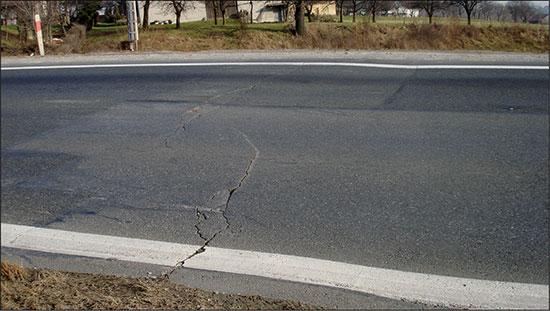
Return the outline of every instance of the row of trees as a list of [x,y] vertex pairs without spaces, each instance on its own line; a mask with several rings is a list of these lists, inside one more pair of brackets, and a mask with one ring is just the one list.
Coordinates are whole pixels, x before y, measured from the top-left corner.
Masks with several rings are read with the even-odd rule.
[[504,3],[501,1],[453,1],[431,0],[426,0],[422,1],[404,1],[404,4],[409,7],[423,10],[429,18],[429,22],[432,23],[432,17],[438,13],[442,16],[448,16],[452,11],[453,6],[459,8],[458,13],[460,17],[462,12],[465,12],[469,24],[471,24],[471,18],[474,17],[480,19],[501,21],[505,16],[510,16],[514,22],[522,21],[526,23],[540,13],[533,5],[530,1],[508,1]]
[[[469,25],[472,18],[495,19],[499,21],[506,16],[515,22],[528,22],[538,14],[530,1],[491,1],[469,0],[408,0],[398,1],[376,0],[334,0],[329,3],[336,4],[339,21],[343,23],[343,14],[352,14],[352,21],[356,22],[356,15],[360,12],[371,16],[372,22],[376,22],[376,16],[393,8],[400,7],[421,10],[427,15],[431,24],[434,16],[448,16],[465,14]],[[11,1],[3,0],[0,6],[2,16],[14,15],[17,19],[20,32],[26,41],[27,33],[32,33],[33,25],[32,19],[35,13],[41,15],[46,38],[52,40],[52,25],[60,25],[63,33],[74,23],[86,25],[87,30],[93,28],[97,15],[97,10],[104,8],[107,15],[112,15],[114,20],[125,15],[125,0],[83,0]],[[143,10],[142,27],[147,30],[149,23],[149,9],[154,2],[162,6],[165,11],[173,13],[176,18],[176,28],[180,28],[180,22],[183,12],[193,8],[194,1],[182,0],[158,1],[146,0],[141,2]],[[286,7],[290,9],[287,13],[294,13],[295,26],[297,34],[305,32],[304,15],[311,21],[315,0],[285,0]],[[219,17],[225,26],[227,12],[230,8],[236,6],[236,0],[210,0],[205,2],[208,10],[213,13],[214,22],[217,26]],[[255,2],[251,1],[251,11]]]
[[[194,8],[195,2],[193,1],[181,0],[159,1],[145,0],[143,3],[143,10],[142,25],[143,29],[147,29],[149,25],[149,10],[153,2],[157,2],[167,12],[173,13],[176,18],[176,29],[179,29],[181,24],[181,15],[187,10]],[[218,20],[221,16],[223,26],[226,23],[227,11],[234,6],[236,11],[236,1],[228,0],[210,0],[205,2],[206,7],[213,12],[215,25],[218,25]]]
[[[520,21],[527,22],[538,13],[529,1],[509,1],[505,4],[500,1],[462,0],[421,0],[411,1],[365,0],[335,0],[330,2],[336,4],[340,22],[343,22],[344,11],[352,15],[352,22],[356,21],[357,12],[366,12],[372,17],[372,22],[376,22],[376,16],[393,8],[400,6],[411,9],[422,10],[428,17],[430,25],[434,16],[448,16],[453,14],[453,9],[457,10],[460,17],[464,11],[469,25],[473,17],[489,19],[494,18],[499,21],[507,14],[516,22]],[[304,27],[301,21],[305,15],[311,23],[313,12],[313,5],[320,1],[310,0],[285,0],[285,6],[294,8],[294,16],[297,33],[301,33]],[[225,25],[226,11],[232,6],[236,6],[236,1],[228,0],[211,0],[206,2],[207,8],[211,8],[214,14],[214,24],[218,24],[218,17],[223,18],[221,23]],[[172,0],[161,2],[165,10],[172,12],[176,15],[176,28],[180,28],[180,18],[183,11],[192,8],[192,2],[183,0]],[[143,28],[148,28],[148,10],[152,0],[146,0],[144,4]],[[253,6],[253,0],[250,5]]]
[[508,17],[515,22],[528,22],[539,14],[541,14],[533,5],[530,1],[495,1],[463,0],[459,1],[453,0],[427,0],[405,1],[365,0],[335,0],[337,6],[340,22],[344,21],[343,20],[344,11],[352,15],[352,21],[356,22],[356,16],[358,12],[366,12],[372,16],[372,21],[375,22],[376,15],[389,10],[400,6],[411,9],[417,9],[423,11],[431,24],[434,16],[441,16],[448,17],[456,14],[461,17],[465,14],[469,25],[472,18],[502,21],[504,17]]
[[15,18],[17,22],[20,38],[23,42],[33,37],[34,23],[33,18],[35,14],[39,14],[41,18],[44,37],[48,42],[52,40],[54,31],[52,26],[56,25],[60,26],[62,33],[65,34],[73,23],[85,25],[88,30],[93,27],[97,11],[102,5],[102,1],[98,0],[59,0],[37,1],[14,1],[4,0],[0,2],[0,13],[4,19]]

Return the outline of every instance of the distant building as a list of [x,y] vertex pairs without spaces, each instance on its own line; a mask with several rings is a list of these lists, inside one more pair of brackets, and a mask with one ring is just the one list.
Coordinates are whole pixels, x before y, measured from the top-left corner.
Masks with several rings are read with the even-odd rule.
[[330,15],[335,15],[337,14],[336,7],[336,3],[333,1],[315,1],[312,5],[312,12],[315,16]]
[[[238,4],[236,4],[240,1],[232,0],[231,1],[227,1],[223,2],[223,5],[225,9],[225,17],[228,18],[238,18],[238,9],[237,11]],[[200,1],[205,3],[206,13],[207,19],[209,20],[213,20],[216,15],[214,11],[214,7],[215,3],[212,1]],[[219,8],[217,8],[217,17],[221,19],[221,13]],[[262,1],[253,1],[256,2],[264,2]]]
[[252,10],[252,21],[256,23],[273,22],[282,22],[286,20],[287,8],[287,4],[282,1],[238,1],[238,11],[246,13],[245,16],[251,16],[247,14],[249,14]]
[[[167,9],[166,6],[170,2],[152,1],[151,0],[148,15],[149,13],[148,19],[150,24],[163,23],[175,23],[176,17],[175,13],[171,9]],[[204,1],[189,1],[187,9],[183,11],[180,19],[181,23],[186,22],[206,20],[207,18],[206,6]],[[139,11],[138,16],[140,19],[140,23],[142,22],[143,14],[143,6],[146,1],[138,1],[139,5]]]
[[385,15],[390,16],[409,17],[417,17],[421,14],[419,9],[412,9],[399,6],[401,7],[394,8],[387,11]]
[[[243,13],[250,18],[250,13],[252,10],[252,22],[256,23],[273,22],[282,22],[287,21],[289,17],[294,18],[289,15],[293,15],[294,10],[293,6],[288,4],[288,1],[275,1],[237,1],[237,5],[238,11]],[[311,13],[316,16],[329,15],[336,15],[336,5],[334,1],[316,1],[311,4]]]

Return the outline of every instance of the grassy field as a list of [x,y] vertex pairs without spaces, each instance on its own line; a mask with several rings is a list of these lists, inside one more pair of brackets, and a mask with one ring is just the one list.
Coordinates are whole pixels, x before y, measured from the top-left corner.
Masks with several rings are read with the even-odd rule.
[[[380,49],[481,50],[529,52],[543,53],[549,51],[548,32],[548,25],[538,25],[490,22],[473,19],[473,25],[467,26],[465,20],[445,18],[434,18],[434,24],[428,24],[427,18],[401,18],[377,16],[377,23],[370,22],[370,16],[357,16],[357,23],[351,23],[351,16],[344,16],[344,23],[330,22],[315,22],[307,23],[307,34],[301,38],[292,35],[292,25],[287,23],[241,24],[234,20],[228,20],[226,25],[214,25],[213,21],[206,21],[182,23],[180,29],[175,29],[175,25],[151,25],[149,30],[140,32],[139,47],[141,51],[185,51],[243,49],[359,49],[376,50]],[[100,24],[92,29],[73,51],[81,53],[95,52],[121,51],[121,41],[127,40],[127,30],[126,25]],[[2,54],[18,54],[16,28],[2,28]],[[61,53],[51,47],[49,53]],[[4,40],[5,33],[9,39]],[[337,17],[329,18],[336,21]]]
[[[420,17],[410,18],[386,16],[376,16],[376,23],[381,24],[412,24],[410,23],[419,24],[429,24],[429,20],[428,17]],[[475,26],[488,26],[490,25],[494,27],[503,26],[513,26],[517,24],[509,21],[504,21],[500,22],[481,19],[476,19],[472,18],[471,23]],[[465,18],[433,17],[432,22],[436,24],[460,24],[467,25],[467,19]],[[362,16],[356,15],[356,22],[371,22],[371,16]],[[520,25],[524,27],[543,28],[548,28],[548,25],[536,24],[519,24]],[[352,16],[344,16],[342,20],[346,23],[352,23]],[[338,21],[338,17],[334,17],[334,21]]]

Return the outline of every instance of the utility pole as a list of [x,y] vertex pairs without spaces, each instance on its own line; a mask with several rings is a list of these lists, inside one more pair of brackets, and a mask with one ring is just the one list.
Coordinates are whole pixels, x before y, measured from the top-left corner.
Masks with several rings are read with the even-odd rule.
[[137,9],[135,1],[129,0],[126,3],[127,10],[128,32],[128,39],[130,46],[130,51],[138,51],[138,41],[139,39],[138,28]]

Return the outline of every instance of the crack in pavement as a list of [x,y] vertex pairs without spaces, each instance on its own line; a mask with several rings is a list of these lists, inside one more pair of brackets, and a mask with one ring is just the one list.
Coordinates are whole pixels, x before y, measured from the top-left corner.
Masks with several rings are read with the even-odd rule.
[[[164,139],[164,146],[167,148],[172,148],[169,144],[169,139],[172,137],[176,136],[177,134],[180,130],[184,130],[186,129],[185,125],[188,123],[201,116],[201,113],[198,111],[202,108],[201,107],[200,105],[195,107],[184,112],[181,118],[180,125],[175,128],[173,133]],[[191,113],[197,113],[187,120],[185,120],[185,116]]]
[[[260,154],[259,150],[252,142],[247,135],[238,129],[233,129],[241,134],[241,135],[245,140],[254,150],[254,156],[249,162],[244,173],[239,180],[238,184],[234,187],[227,190],[228,194],[223,205],[219,205],[225,207],[222,209],[216,208],[210,209],[221,214],[224,220],[225,226],[217,231],[208,238],[204,236],[200,226],[203,222],[203,221],[208,219],[205,212],[196,207],[195,210],[197,221],[194,226],[198,237],[204,241],[201,247],[200,247],[194,252],[179,262],[168,272],[163,274],[162,276],[167,279],[179,268],[183,267],[186,261],[201,253],[205,252],[209,243],[219,235],[230,227],[230,222],[226,213],[232,196],[242,185],[245,180],[250,174]],[[211,101],[215,99],[244,91],[245,92],[253,90],[260,83],[259,81],[247,87],[235,89],[208,97],[202,104],[184,113],[184,117],[189,112],[196,112],[203,106],[209,106]],[[181,125],[176,128],[173,134],[164,140],[164,144],[166,148],[171,148],[168,142],[171,137],[176,135],[181,130],[186,130],[185,125],[197,118],[202,114],[198,113],[188,120],[182,120]],[[223,102],[221,105],[215,105],[213,109],[207,112],[208,113],[219,109],[223,106]],[[209,201],[213,201],[214,199],[220,192],[218,192],[211,197]]]
[[[197,219],[197,221],[194,226],[198,237],[204,241],[202,245],[194,252],[179,262],[168,272],[163,274],[162,277],[169,279],[172,274],[179,268],[184,266],[186,261],[206,251],[206,248],[212,240],[214,240],[218,235],[227,230],[230,226],[230,222],[227,216],[227,211],[229,207],[230,201],[234,193],[240,189],[244,182],[250,175],[255,166],[260,155],[260,151],[252,142],[246,134],[239,130],[235,129],[236,131],[240,133],[249,146],[251,146],[254,151],[254,155],[248,164],[242,176],[241,176],[237,185],[227,190],[228,194],[223,205],[225,207],[220,211],[225,223],[224,227],[218,230],[208,238],[204,236],[201,228],[201,224],[208,219],[204,211],[203,213],[197,206],[195,210]],[[210,200],[213,200],[217,194],[214,194]]]
[[[246,92],[252,90],[260,83],[258,82],[246,87],[234,89],[214,95],[207,97],[200,105],[188,110],[184,112],[179,126],[176,127],[173,133],[164,139],[164,146],[167,148],[172,148],[169,144],[169,139],[177,134],[181,130],[186,131],[186,125],[195,119],[201,116],[200,110],[204,107],[210,106],[214,106],[215,108],[209,111],[206,111],[205,114],[209,113],[220,108],[227,102],[225,102],[220,105],[211,105],[210,102],[215,99],[244,91]],[[192,117],[186,120],[185,121],[185,116],[191,113],[197,113]]]

